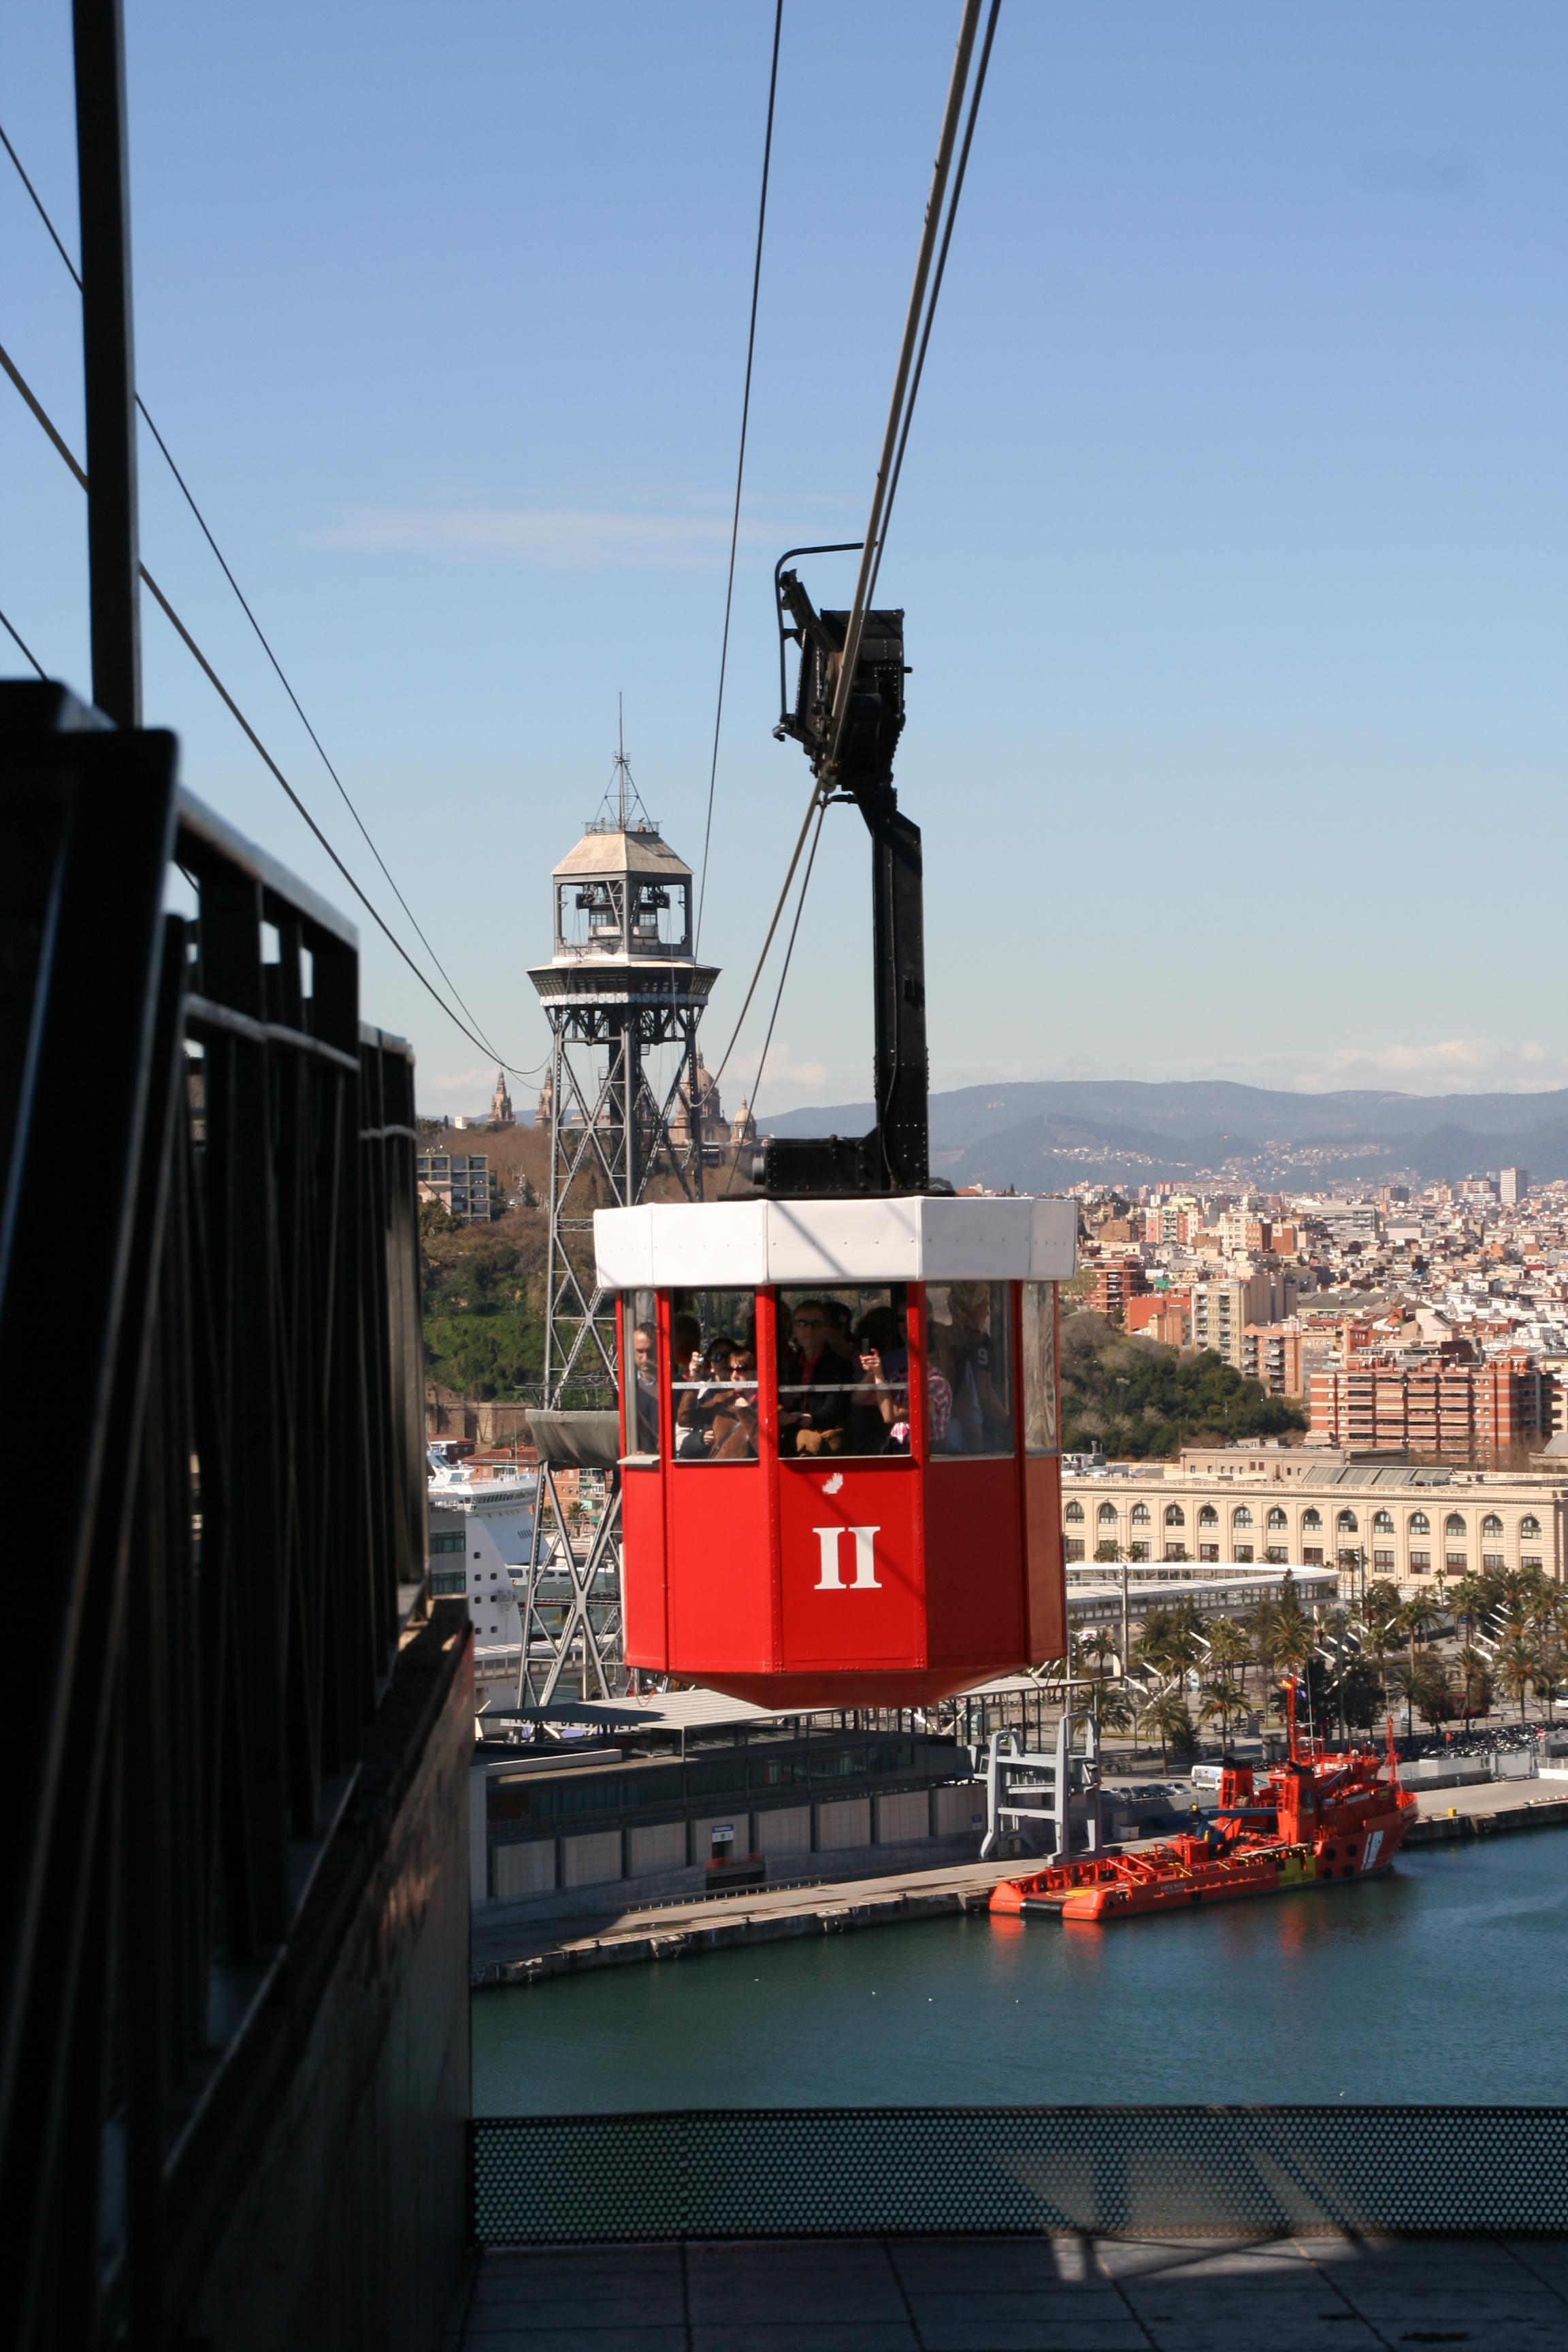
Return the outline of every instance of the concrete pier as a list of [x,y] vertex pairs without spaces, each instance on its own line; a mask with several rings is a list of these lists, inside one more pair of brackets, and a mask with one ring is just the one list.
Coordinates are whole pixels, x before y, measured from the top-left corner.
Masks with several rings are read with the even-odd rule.
[[[475,1924],[471,1979],[476,1989],[529,1984],[596,1969],[679,1958],[701,1952],[985,1911],[994,1885],[1024,1866],[1016,1862],[968,1862],[926,1870],[861,1877],[808,1886],[757,1887],[734,1895],[628,1909],[611,1917],[480,1927]],[[1419,1793],[1418,1819],[1405,1837],[1411,1847],[1568,1825],[1568,1781],[1537,1780],[1485,1783]]]

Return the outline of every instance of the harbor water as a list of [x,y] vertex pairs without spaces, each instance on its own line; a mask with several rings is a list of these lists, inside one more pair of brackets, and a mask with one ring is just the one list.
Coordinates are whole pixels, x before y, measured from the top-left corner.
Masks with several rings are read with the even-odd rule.
[[585,1974],[474,1997],[474,2111],[492,2115],[739,2105],[1326,2101],[1568,2104],[1568,2042],[1559,2018],[1568,1970],[1568,1835],[1548,1832],[1407,1852],[1388,1877],[1106,1928],[965,1917],[787,1941]]

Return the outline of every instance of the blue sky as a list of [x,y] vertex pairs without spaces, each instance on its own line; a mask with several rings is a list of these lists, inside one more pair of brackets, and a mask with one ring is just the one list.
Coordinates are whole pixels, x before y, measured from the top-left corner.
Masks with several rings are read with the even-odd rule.
[[[1563,772],[1568,16],[1556,0],[1380,0],[1379,6],[1007,0],[881,584],[908,612],[909,705],[900,793],[926,832],[933,1082],[1096,1073],[1445,1088],[1568,1082],[1568,999],[1556,984],[1554,874],[1568,850]],[[770,0],[677,5],[275,1],[264,11],[128,0],[139,383],[424,928],[509,1059],[535,1064],[545,1036],[525,971],[548,945],[548,873],[601,796],[624,691],[628,751],[647,806],[693,865],[700,856],[772,11]],[[770,739],[776,688],[768,571],[781,548],[862,528],[958,14],[956,0],[785,0],[773,195],[705,947],[726,970],[707,1029],[710,1059],[727,1038],[804,803],[805,761]],[[824,840],[763,1106],[864,1095],[869,1040],[867,872],[854,819],[840,811]],[[52,673],[87,682],[81,499],[9,389],[0,383],[0,602]],[[143,452],[143,553],[331,835],[367,882],[369,859],[150,447]],[[154,610],[146,614],[148,715],[180,730],[190,786],[336,898],[342,887]],[[0,157],[0,337],[79,447],[79,334],[74,291]],[[16,0],[0,21],[0,117],[74,246],[67,0]],[[426,1108],[477,1108],[493,1077],[374,934],[364,937],[365,1013],[416,1040]],[[759,1019],[736,1050],[742,1084],[762,1042]],[[808,576],[822,601],[849,584],[827,567]]]

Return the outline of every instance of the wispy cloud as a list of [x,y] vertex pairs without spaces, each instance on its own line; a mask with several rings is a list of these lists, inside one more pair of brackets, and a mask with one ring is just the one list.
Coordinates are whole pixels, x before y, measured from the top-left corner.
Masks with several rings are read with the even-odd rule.
[[1529,1091],[1553,1088],[1568,1083],[1568,1057],[1532,1041],[1458,1038],[1419,1044],[1344,1046],[1290,1061],[1288,1083],[1305,1092],[1363,1087],[1381,1087],[1427,1094],[1491,1090]]
[[[320,543],[359,551],[427,553],[458,559],[503,561],[535,570],[702,569],[722,563],[729,545],[730,520],[721,513],[626,511],[458,505],[419,508],[368,508],[353,510],[319,534]],[[773,542],[778,528],[762,521],[742,522],[741,541]]]
[[440,1072],[419,1068],[416,1073],[418,1107],[424,1115],[455,1112],[477,1114],[488,1108],[497,1074],[494,1064],[458,1072]]
[[[823,1098],[828,1066],[820,1061],[795,1059],[787,1042],[775,1040],[769,1050],[762,1091],[763,1117]],[[725,1084],[737,1094],[743,1087],[749,1096],[754,1087],[761,1050],[734,1057]]]

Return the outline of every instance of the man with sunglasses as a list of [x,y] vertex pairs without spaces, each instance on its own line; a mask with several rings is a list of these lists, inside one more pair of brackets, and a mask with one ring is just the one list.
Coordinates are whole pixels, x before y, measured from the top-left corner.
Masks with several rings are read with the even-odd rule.
[[817,1297],[801,1300],[793,1310],[790,1340],[781,1353],[779,1412],[781,1454],[811,1455],[842,1451],[850,1410],[854,1373],[842,1354],[829,1345],[831,1319],[826,1302]]

